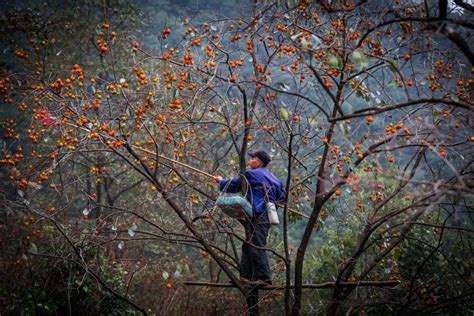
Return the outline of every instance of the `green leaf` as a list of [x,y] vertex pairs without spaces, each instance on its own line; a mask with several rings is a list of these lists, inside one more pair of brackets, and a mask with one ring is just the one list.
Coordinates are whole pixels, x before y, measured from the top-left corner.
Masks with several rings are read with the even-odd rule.
[[290,87],[284,83],[282,82],[278,82],[277,85],[277,87],[283,91],[285,91],[285,92],[290,90]]
[[185,273],[189,273],[190,271],[190,269],[188,264],[184,264],[182,268],[182,272]]
[[339,56],[335,56],[333,55],[329,57],[329,64],[332,68],[336,68],[340,70],[342,69],[342,63],[343,65],[342,58]]
[[399,247],[396,247],[394,250],[394,255],[395,259],[398,259],[400,257],[401,251]]
[[54,234],[54,229],[53,227],[48,225],[49,226],[45,226],[44,225],[43,230],[48,238],[52,238]]
[[397,63],[393,60],[390,60],[389,63],[389,67],[392,72],[398,72],[398,67]]
[[285,121],[289,119],[289,113],[286,109],[282,108],[280,108],[279,112],[279,116],[281,120],[285,120]]
[[360,51],[362,50],[357,49],[353,51],[352,56],[352,60],[357,63],[361,61],[363,58],[363,52]]
[[172,96],[172,101],[174,101],[179,98],[179,90],[177,89],[173,89],[172,93],[173,97]]
[[368,62],[368,58],[367,58],[363,60],[362,60],[359,65],[360,67],[360,69],[365,69],[367,68],[369,64]]
[[353,51],[351,58],[354,63],[360,68],[358,69],[366,69],[368,66],[368,58],[366,54],[360,49],[357,49]]
[[396,82],[392,81],[391,81],[388,86],[389,87],[392,89],[394,89],[398,88],[398,84]]
[[29,251],[30,252],[34,254],[37,254],[38,252],[37,246],[33,243],[31,243]]

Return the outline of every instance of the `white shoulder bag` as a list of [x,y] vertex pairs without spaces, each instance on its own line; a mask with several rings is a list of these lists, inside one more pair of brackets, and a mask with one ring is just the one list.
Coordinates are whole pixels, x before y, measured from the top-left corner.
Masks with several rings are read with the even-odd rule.
[[279,225],[279,219],[275,203],[274,203],[269,200],[268,193],[266,187],[264,183],[262,183],[265,194],[266,200],[266,208],[268,216],[269,224],[274,225]]

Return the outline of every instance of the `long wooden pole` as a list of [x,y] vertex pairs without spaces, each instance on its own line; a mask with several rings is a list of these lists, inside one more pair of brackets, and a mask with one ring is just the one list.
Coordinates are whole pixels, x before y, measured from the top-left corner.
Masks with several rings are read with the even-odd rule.
[[[214,179],[213,175],[201,170],[184,163],[178,161],[168,157],[161,155],[158,154],[152,151],[142,147],[134,145],[130,145],[130,146],[146,153],[154,156],[160,159],[166,160],[166,161],[177,164],[184,167],[194,171],[198,173],[208,177]],[[309,219],[309,216],[305,214],[295,210],[288,208],[289,211],[300,216],[304,217]]]
[[[162,155],[160,155],[152,151],[142,147],[136,145],[130,144],[129,145],[129,146],[154,156],[161,159],[166,160],[170,162],[178,164],[182,166],[190,169],[196,172],[206,176],[210,178],[214,178],[214,176],[208,173],[181,162]],[[89,133],[91,132],[91,131],[83,127],[78,127],[69,123],[68,124],[68,125],[73,126]],[[108,137],[112,139],[117,139],[113,137],[112,137]]]
[[290,208],[288,208],[289,211],[293,213],[308,219],[311,217],[305,214]]
[[130,146],[139,150],[152,155],[158,158],[174,163],[189,169],[206,176],[210,178],[214,178],[214,176],[208,173],[198,169],[189,165],[170,158],[162,155],[160,155],[152,151],[142,147],[134,145]]

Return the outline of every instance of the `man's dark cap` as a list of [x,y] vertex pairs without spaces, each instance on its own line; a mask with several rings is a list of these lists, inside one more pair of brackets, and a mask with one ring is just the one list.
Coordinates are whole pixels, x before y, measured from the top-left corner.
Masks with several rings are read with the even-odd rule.
[[262,161],[264,168],[271,160],[271,158],[267,152],[263,151],[255,151],[257,152],[249,153],[249,156],[253,157],[257,157],[260,161]]

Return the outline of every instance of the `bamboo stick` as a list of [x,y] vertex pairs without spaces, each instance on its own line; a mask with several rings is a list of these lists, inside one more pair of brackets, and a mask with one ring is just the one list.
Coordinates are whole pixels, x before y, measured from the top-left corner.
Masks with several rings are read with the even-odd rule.
[[311,217],[305,214],[290,208],[288,208],[289,211],[296,214],[308,219]]
[[[161,159],[174,163],[194,171],[210,178],[214,179],[214,176],[208,173],[186,164],[173,159],[162,155],[160,155],[152,151],[142,147],[134,145],[129,145],[132,147],[149,154]],[[288,208],[289,211],[293,213],[309,219],[310,217],[307,215],[298,211]]]
[[150,150],[135,145],[131,145],[131,147],[135,148],[144,152],[152,155],[164,160],[166,160],[170,162],[175,163],[182,166],[201,174],[214,179],[214,176],[208,173],[198,169],[189,165],[170,158],[162,155],[160,155]]

